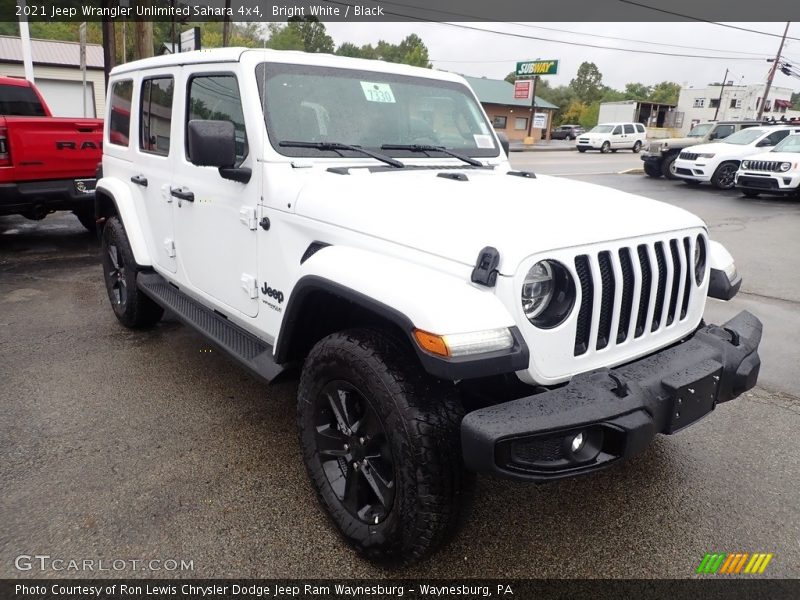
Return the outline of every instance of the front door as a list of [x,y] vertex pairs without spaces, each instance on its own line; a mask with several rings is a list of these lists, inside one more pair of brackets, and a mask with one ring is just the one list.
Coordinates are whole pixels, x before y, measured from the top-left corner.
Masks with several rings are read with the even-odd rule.
[[211,297],[225,307],[254,318],[258,312],[259,286],[257,280],[257,205],[260,193],[260,178],[253,158],[250,154],[238,80],[233,73],[219,72],[218,64],[215,70],[195,70],[185,81],[187,102],[183,103],[181,118],[184,132],[190,120],[224,120],[233,122],[236,134],[237,166],[250,167],[254,174],[247,184],[223,178],[217,168],[196,166],[191,163],[185,136],[181,141],[182,150],[176,160],[176,169],[172,184],[178,258],[183,277],[191,288]]
[[624,147],[629,148],[633,147],[638,138],[633,124],[624,124],[623,127],[623,137],[624,141],[623,143]]

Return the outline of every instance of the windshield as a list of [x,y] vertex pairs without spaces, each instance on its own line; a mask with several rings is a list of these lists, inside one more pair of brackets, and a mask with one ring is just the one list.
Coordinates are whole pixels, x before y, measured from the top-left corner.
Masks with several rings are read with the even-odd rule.
[[689,137],[702,137],[712,128],[713,124],[707,123],[708,124],[703,124],[695,126],[687,135]]
[[[331,149],[330,143],[359,146],[393,156],[420,157],[420,153],[410,149],[381,149],[382,146],[415,144],[443,146],[469,156],[491,157],[500,155],[492,130],[473,96],[463,84],[432,79],[377,72],[314,66],[273,63],[262,63],[255,68],[270,142],[279,153],[289,156],[357,156],[351,149]],[[299,147],[279,144],[286,141],[318,143]]]
[[773,152],[783,152],[800,153],[800,135],[789,135],[776,145],[772,151]]
[[766,130],[754,128],[749,128],[740,131],[725,138],[723,143],[729,144],[746,145],[752,143],[764,134]]
[[588,133],[610,133],[613,129],[614,126],[610,125],[599,125],[595,127]]

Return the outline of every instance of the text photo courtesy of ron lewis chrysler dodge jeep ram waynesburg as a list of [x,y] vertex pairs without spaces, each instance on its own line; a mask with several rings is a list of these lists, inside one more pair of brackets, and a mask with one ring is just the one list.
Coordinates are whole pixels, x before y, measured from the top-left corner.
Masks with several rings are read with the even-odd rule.
[[319,502],[345,540],[366,557],[380,563],[411,563],[437,550],[457,529],[469,480],[463,471],[486,472],[521,481],[545,482],[600,470],[643,451],[657,434],[675,434],[754,386],[759,373],[760,320],[744,311],[718,326],[702,320],[708,297],[730,300],[742,284],[732,257],[697,216],[676,207],[612,189],[511,168],[504,145],[465,80],[456,74],[387,63],[323,55],[231,48],[148,59],[115,67],[109,83],[108,105],[125,109],[130,119],[105,121],[102,175],[97,183],[96,212],[102,231],[103,275],[112,311],[126,328],[152,328],[168,310],[261,379],[272,380],[300,370],[296,417],[302,457]]

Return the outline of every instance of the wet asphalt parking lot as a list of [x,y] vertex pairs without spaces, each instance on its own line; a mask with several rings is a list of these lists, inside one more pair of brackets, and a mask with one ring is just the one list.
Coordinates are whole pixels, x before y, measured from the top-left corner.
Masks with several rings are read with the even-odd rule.
[[706,551],[774,553],[765,576],[800,577],[800,375],[800,201],[770,198],[747,201],[734,192],[720,192],[619,172],[639,165],[638,157],[625,153],[600,157],[567,152],[514,154],[515,167],[562,174],[669,202],[696,212],[708,223],[712,237],[728,246],[745,278],[742,292],[730,304],[708,301],[707,320],[718,322],[746,308],[765,321],[760,386],[740,399],[719,406],[710,417],[674,437],[659,436],[644,454],[596,475],[542,486],[526,485],[485,477],[477,479],[472,509],[456,539],[434,557],[413,567],[389,573],[365,563],[343,545],[318,507],[301,462],[294,421],[295,383],[266,386],[208,347],[199,336],[170,318],[149,332],[127,332],[113,318],[102,282],[97,243],[69,213],[51,216],[39,224],[16,217],[0,217],[0,559],[0,577],[92,576],[92,572],[20,571],[14,565],[16,556],[40,554],[62,559],[192,561],[192,571],[124,570],[93,575],[227,577],[690,577]]

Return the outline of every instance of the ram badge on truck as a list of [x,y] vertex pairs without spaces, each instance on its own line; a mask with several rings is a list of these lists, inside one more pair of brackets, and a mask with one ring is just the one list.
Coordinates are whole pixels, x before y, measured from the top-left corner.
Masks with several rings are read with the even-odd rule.
[[741,282],[732,259],[699,218],[679,208],[616,190],[512,169],[504,146],[465,80],[455,74],[395,64],[315,54],[229,48],[148,59],[115,67],[110,78],[108,106],[130,108],[130,118],[106,122],[102,178],[97,185],[97,218],[103,222],[103,272],[112,310],[126,328],[152,327],[168,309],[255,374],[269,381],[300,368],[297,415],[302,456],[318,499],[343,537],[367,558],[382,562],[410,562],[431,553],[453,534],[464,506],[465,469],[530,482],[545,482],[604,469],[641,452],[657,434],[674,434],[756,385],[762,323],[745,311],[719,327],[702,321],[707,297],[731,299]]

